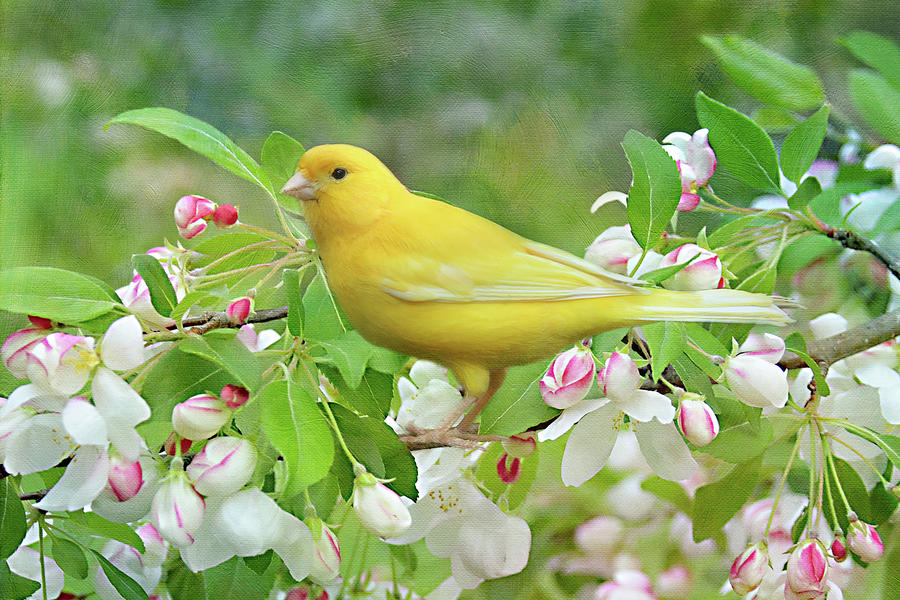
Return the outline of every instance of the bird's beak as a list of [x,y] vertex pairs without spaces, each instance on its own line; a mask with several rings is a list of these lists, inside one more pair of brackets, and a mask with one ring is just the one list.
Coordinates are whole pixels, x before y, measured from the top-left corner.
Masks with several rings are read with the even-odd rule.
[[287,181],[281,190],[281,193],[292,196],[302,201],[311,201],[315,199],[315,190],[312,182],[305,178],[300,170]]

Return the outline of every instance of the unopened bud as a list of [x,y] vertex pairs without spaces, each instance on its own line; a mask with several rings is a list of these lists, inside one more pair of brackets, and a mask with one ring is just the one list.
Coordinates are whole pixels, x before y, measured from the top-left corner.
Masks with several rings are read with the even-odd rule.
[[535,431],[528,431],[515,436],[511,436],[501,442],[504,449],[510,456],[518,458],[526,458],[532,455],[536,449]]
[[677,418],[679,426],[685,438],[695,445],[701,447],[707,445],[715,439],[719,431],[718,419],[712,409],[703,401],[703,397],[695,394],[686,393],[681,397]]
[[787,573],[786,592],[788,588],[797,596],[804,598],[818,598],[827,591],[828,569],[827,552],[819,539],[809,538],[800,542],[793,550],[787,564]]
[[226,405],[230,408],[237,408],[245,404],[249,399],[249,391],[243,387],[229,384],[224,386],[220,394],[221,399],[225,401]]
[[316,583],[324,586],[338,578],[341,561],[340,546],[336,535],[319,519],[315,517],[304,520],[309,528],[314,541],[314,548],[313,565],[308,577]]
[[769,567],[769,561],[767,547],[762,543],[757,543],[749,547],[733,561],[730,571],[729,580],[734,591],[741,595],[745,595],[759,586]]
[[207,227],[207,219],[211,217],[216,208],[216,204],[206,198],[192,195],[188,195],[180,198],[176,203],[174,211],[175,222],[181,236],[186,239],[190,239],[202,233]]
[[408,529],[411,524],[411,515],[397,493],[391,490],[368,473],[362,473],[355,478],[353,497],[353,508],[365,528],[376,535],[385,538],[395,537]]
[[179,452],[176,448],[176,440],[180,449],[180,454],[186,453],[191,447],[193,440],[179,437],[175,432],[172,432],[165,442],[164,447],[165,452],[170,456],[176,456]]
[[551,407],[563,409],[570,407],[582,400],[587,394],[592,384],[595,368],[594,360],[589,350],[582,347],[577,347],[564,352],[557,356],[550,365],[546,374],[540,381],[539,388],[543,401]]
[[231,302],[226,309],[226,313],[232,323],[238,325],[242,325],[253,310],[253,300],[248,297],[243,297]]
[[881,558],[884,552],[884,545],[879,535],[873,526],[860,520],[850,521],[850,523],[847,534],[847,544],[850,550],[858,556],[864,562],[871,563]]
[[196,490],[205,496],[226,496],[235,492],[244,486],[250,479],[256,466],[257,452],[250,440],[229,436],[215,438],[208,441],[201,452],[192,460],[186,471]]
[[213,212],[212,219],[215,225],[220,228],[227,228],[235,224],[238,218],[238,211],[232,204],[222,204]]
[[228,421],[231,416],[231,411],[221,399],[207,394],[198,394],[176,405],[172,413],[172,421],[174,429],[179,435],[194,440],[200,440],[209,438],[216,434]]
[[108,482],[109,487],[119,502],[123,502],[130,499],[136,495],[143,484],[142,468],[139,462],[129,462],[116,453],[111,453],[110,460]]
[[845,538],[841,534],[837,533],[831,545],[831,553],[836,562],[843,562],[847,557],[847,547]]
[[28,315],[27,318],[37,329],[48,330],[53,328],[53,324],[51,320],[46,318],[33,315]]
[[506,484],[512,484],[518,481],[521,474],[521,460],[517,457],[511,457],[507,454],[504,454],[499,460],[496,467],[499,478]]

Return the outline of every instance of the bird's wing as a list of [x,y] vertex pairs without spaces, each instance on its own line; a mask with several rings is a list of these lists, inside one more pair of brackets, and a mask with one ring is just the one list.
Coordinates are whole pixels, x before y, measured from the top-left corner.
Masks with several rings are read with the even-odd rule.
[[510,247],[482,247],[476,242],[454,248],[452,252],[405,253],[379,269],[384,276],[380,284],[382,289],[396,298],[412,302],[485,302],[556,301],[647,293],[645,289],[631,286],[640,281],[624,276],[610,273],[567,252],[519,237],[520,242]]

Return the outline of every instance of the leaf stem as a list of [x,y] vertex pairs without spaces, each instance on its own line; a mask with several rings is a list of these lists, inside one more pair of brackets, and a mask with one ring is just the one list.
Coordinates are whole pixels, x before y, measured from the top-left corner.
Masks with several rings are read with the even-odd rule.
[[773,502],[772,509],[762,538],[767,539],[770,531],[776,509],[793,463],[798,452],[801,439],[799,430],[798,430],[796,440],[781,480],[778,487],[775,498]]

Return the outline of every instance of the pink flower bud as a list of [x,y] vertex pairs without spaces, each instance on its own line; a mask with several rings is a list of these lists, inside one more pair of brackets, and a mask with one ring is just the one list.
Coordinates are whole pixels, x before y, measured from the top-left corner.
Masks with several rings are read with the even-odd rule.
[[151,520],[157,531],[174,546],[181,548],[193,543],[195,534],[202,524],[205,512],[205,500],[194,490],[183,471],[173,471],[162,484],[154,496],[151,506]]
[[674,132],[666,136],[663,141],[663,148],[677,161],[691,168],[682,170],[682,180],[700,187],[705,185],[713,174],[716,167],[716,157],[708,141],[708,129],[704,128],[697,131],[692,135],[684,132]]
[[191,447],[193,440],[185,438],[181,438],[174,432],[172,432],[165,442],[164,447],[165,452],[170,456],[175,456],[179,453],[176,449],[176,440],[182,454],[186,453]]
[[200,440],[212,437],[227,423],[231,416],[231,412],[223,401],[217,397],[205,394],[198,394],[176,405],[172,413],[172,421],[175,432],[183,437],[193,440]]
[[539,383],[540,392],[544,402],[550,406],[563,409],[572,406],[582,400],[587,394],[591,387],[595,368],[594,360],[589,350],[579,347],[564,352],[557,356],[551,364],[546,374]]
[[353,501],[353,507],[358,517],[366,529],[375,535],[385,538],[395,537],[407,530],[411,524],[411,517],[408,510],[397,494],[382,483],[377,481],[370,473],[362,473],[356,477],[354,484]]
[[311,593],[309,587],[305,586],[300,586],[290,590],[285,597],[285,600],[309,600]]
[[238,211],[232,204],[222,204],[213,213],[212,219],[215,225],[220,228],[227,228],[235,224],[238,218]]
[[734,560],[730,569],[729,580],[734,591],[742,596],[759,587],[769,567],[769,561],[767,547],[762,543],[758,543],[748,547],[745,551]]
[[536,449],[536,443],[535,432],[531,431],[527,431],[517,436],[511,436],[501,442],[504,449],[510,456],[518,458],[526,458],[534,453]]
[[575,531],[575,543],[582,552],[586,554],[601,557],[612,557],[622,541],[624,526],[620,519],[610,516],[598,516],[579,525]]
[[53,322],[49,319],[33,315],[28,315],[27,318],[37,329],[48,330],[53,328]]
[[626,569],[617,571],[613,580],[604,582],[594,591],[594,600],[656,600],[656,596],[653,592],[651,581],[647,575],[639,571]]
[[205,496],[224,496],[234,493],[245,485],[251,477],[256,466],[257,452],[252,443],[245,439],[228,436],[213,439],[208,441],[201,452],[194,458],[186,470],[197,492]]
[[876,561],[881,558],[884,552],[884,546],[879,535],[873,526],[858,519],[851,521],[847,535],[847,544],[850,550],[854,553],[864,562],[868,563]]
[[249,391],[243,387],[230,384],[224,386],[220,394],[221,399],[224,400],[229,408],[237,408],[245,404],[249,399]]
[[641,378],[636,364],[630,356],[619,352],[611,354],[604,367],[597,373],[597,381],[605,396],[616,402],[626,402],[640,386]]
[[248,297],[242,297],[230,303],[225,311],[230,320],[233,324],[240,325],[244,323],[253,310],[253,300]]
[[836,534],[830,549],[833,556],[836,562],[843,562],[848,557],[847,550],[846,540],[842,535]]
[[674,275],[662,282],[663,287],[674,290],[702,290],[719,288],[725,286],[722,277],[722,265],[718,255],[695,244],[685,244],[665,255],[660,262],[659,268],[667,267],[690,262],[690,264]]
[[190,239],[203,232],[207,226],[206,220],[215,211],[216,207],[215,203],[205,198],[198,196],[188,195],[181,198],[176,202],[174,213],[175,222],[180,234],[186,239]]
[[118,501],[123,502],[130,499],[136,495],[143,484],[143,477],[142,468],[139,462],[129,462],[116,453],[111,453],[109,466],[108,485]]
[[750,406],[763,407],[774,406],[780,408],[787,403],[789,387],[787,377],[787,373],[774,364],[756,356],[740,354],[727,359],[723,366],[726,381],[739,400]]
[[693,444],[700,447],[705,446],[715,439],[719,431],[719,424],[716,416],[712,409],[701,399],[686,398],[687,396],[702,397],[690,393],[682,395],[677,417],[679,426],[685,438]]
[[664,598],[676,598],[680,599],[689,597],[692,589],[692,577],[690,572],[684,565],[676,565],[660,573],[657,579],[657,583],[656,588],[659,595]]
[[771,363],[775,364],[779,362],[783,356],[786,346],[784,340],[778,336],[773,334],[767,333],[760,334],[756,333],[750,333],[743,344],[739,347],[739,354],[746,356],[755,356]]
[[143,566],[150,568],[161,566],[167,557],[169,545],[163,538],[152,524],[147,523],[137,528],[136,532],[143,542],[145,549],[144,553],[141,555]]
[[790,591],[800,598],[810,600],[822,596],[827,590],[828,566],[828,557],[822,542],[814,537],[802,541],[795,547],[788,560],[787,567],[786,594]]
[[499,460],[496,466],[497,473],[502,482],[508,484],[512,484],[518,481],[521,474],[521,460],[517,457],[512,457],[511,460],[509,454],[504,454]]
[[42,390],[58,394],[69,395],[77,393],[86,383],[92,371],[100,362],[94,350],[94,339],[57,332],[48,335],[26,351],[26,370],[29,379]]
[[313,538],[314,544],[313,564],[309,576],[312,581],[323,586],[329,584],[339,576],[341,561],[340,546],[336,535],[318,518],[311,518],[304,521],[309,528]]
[[35,345],[46,336],[46,331],[36,328],[30,328],[16,331],[8,336],[0,348],[0,356],[8,369],[16,378],[21,379],[27,378],[27,352]]
[[585,259],[613,273],[626,274],[628,260],[642,252],[641,247],[633,238],[629,225],[615,227],[611,227],[602,232],[586,250]]

